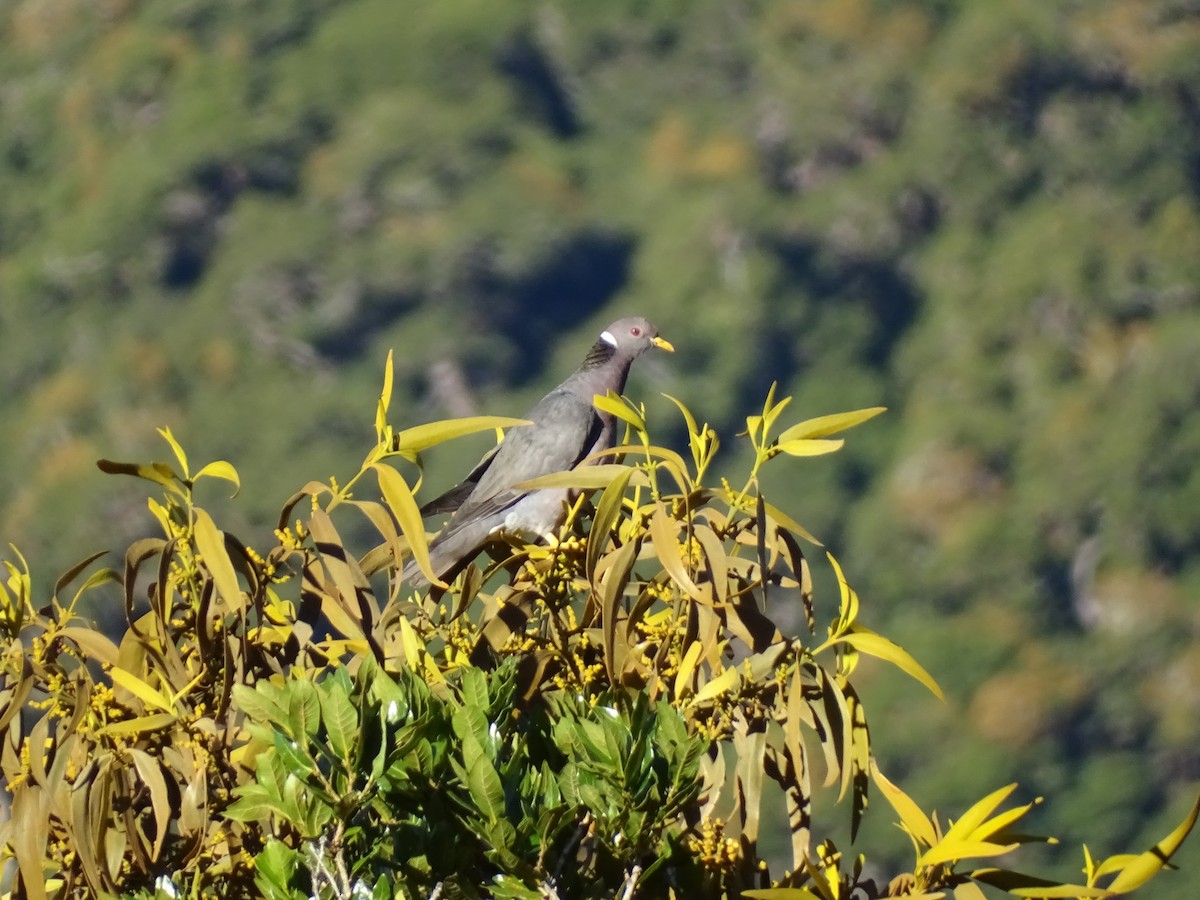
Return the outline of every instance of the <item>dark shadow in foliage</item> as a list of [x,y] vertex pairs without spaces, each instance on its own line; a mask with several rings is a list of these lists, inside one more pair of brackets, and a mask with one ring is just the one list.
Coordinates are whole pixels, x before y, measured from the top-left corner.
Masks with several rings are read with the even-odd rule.
[[362,355],[371,340],[396,319],[417,307],[420,301],[418,296],[384,286],[360,285],[353,288],[357,296],[348,311],[312,340],[312,344],[322,358],[332,361],[352,360]]
[[518,378],[527,379],[541,369],[557,335],[568,332],[607,304],[626,284],[635,243],[631,234],[600,228],[590,228],[576,232],[546,255],[542,263],[516,282],[505,287],[503,298],[481,310],[490,330],[503,332],[515,344],[523,363]]
[[[919,308],[919,296],[916,286],[900,269],[894,259],[838,255],[816,241],[801,237],[772,242],[771,248],[783,265],[790,281],[801,286],[814,301],[812,315],[820,315],[822,306],[828,303],[844,303],[847,299],[863,301],[870,309],[876,326],[860,357],[865,364],[878,369],[886,366],[896,345],[914,322]],[[800,360],[792,358],[788,369],[795,371],[799,366]]]
[[327,126],[316,120],[309,120],[293,135],[246,149],[233,158],[207,160],[197,165],[189,176],[187,185],[169,193],[163,204],[163,238],[166,243],[161,276],[162,285],[171,290],[187,289],[198,283],[203,276],[218,242],[218,222],[243,192],[249,190],[286,197],[295,197],[301,189],[301,171],[309,149],[327,137]]
[[529,30],[523,30],[505,43],[498,55],[497,66],[515,84],[523,105],[532,116],[543,123],[557,137],[567,139],[582,133],[583,127],[576,104],[563,72],[557,68],[555,62]]

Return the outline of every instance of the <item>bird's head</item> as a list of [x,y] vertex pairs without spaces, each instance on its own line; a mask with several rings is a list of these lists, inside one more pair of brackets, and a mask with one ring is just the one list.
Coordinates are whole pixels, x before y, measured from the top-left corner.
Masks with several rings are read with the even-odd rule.
[[636,357],[653,346],[671,352],[675,351],[673,345],[660,336],[657,327],[642,317],[627,317],[618,320],[607,327],[600,335],[600,342],[614,348],[618,354],[630,358]]

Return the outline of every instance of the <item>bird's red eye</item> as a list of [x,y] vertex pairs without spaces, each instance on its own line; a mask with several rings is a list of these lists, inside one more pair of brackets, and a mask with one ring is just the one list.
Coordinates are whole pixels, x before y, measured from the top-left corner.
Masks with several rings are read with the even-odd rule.
[[631,327],[630,332],[631,336],[636,337],[641,336],[641,329],[638,327]]

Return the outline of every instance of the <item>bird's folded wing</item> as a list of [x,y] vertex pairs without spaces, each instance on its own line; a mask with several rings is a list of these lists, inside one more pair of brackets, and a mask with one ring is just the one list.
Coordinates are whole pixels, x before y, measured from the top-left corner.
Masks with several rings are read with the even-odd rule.
[[422,517],[445,513],[451,513],[457,510],[476,488],[480,480],[494,459],[501,445],[498,444],[486,453],[480,461],[468,475],[458,484],[424,504],[419,510]]
[[554,472],[570,469],[590,451],[602,426],[592,404],[565,392],[555,391],[545,398],[527,415],[535,424],[514,428],[508,433],[468,499],[463,503],[447,527],[457,524],[456,520],[467,521],[498,514],[516,502],[525,493],[511,488],[515,484]]

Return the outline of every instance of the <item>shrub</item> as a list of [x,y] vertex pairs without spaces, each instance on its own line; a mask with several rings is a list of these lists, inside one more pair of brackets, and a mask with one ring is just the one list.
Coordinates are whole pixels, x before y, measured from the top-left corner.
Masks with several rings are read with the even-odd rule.
[[[1085,851],[1086,885],[1065,886],[994,867],[988,861],[1035,839],[1015,829],[1032,804],[1004,807],[1013,785],[985,797],[946,827],[920,809],[873,764],[866,710],[851,680],[862,654],[883,658],[939,694],[937,684],[907,652],[861,623],[859,599],[831,555],[839,589],[837,613],[818,627],[805,545],[820,544],[759,491],[758,471],[779,456],[804,457],[839,450],[837,434],[881,412],[873,408],[778,427],[789,403],[769,395],[761,413],[746,420],[754,461],[743,486],[706,481],[718,436],[683,407],[691,458],[651,443],[643,410],[613,395],[595,400],[626,424],[626,441],[596,465],[529,483],[581,490],[558,540],[549,546],[491,546],[492,564],[470,565],[454,584],[411,593],[397,576],[410,555],[428,570],[426,535],[416,501],[422,453],[446,439],[518,423],[488,416],[394,430],[386,421],[391,389],[390,358],[371,453],[347,484],[310,482],[284,505],[274,545],[260,553],[219,527],[195,501],[196,485],[213,477],[239,484],[235,468],[221,460],[192,472],[185,452],[165,429],[174,463],[99,463],[104,472],[141,476],[164,490],[148,503],[164,534],[134,542],[119,570],[92,568],[93,555],[62,577],[46,607],[35,609],[25,560],[9,561],[0,606],[5,643],[0,760],[13,802],[0,837],[16,893],[35,898],[90,894],[303,897],[536,897],[733,896],[832,900],[848,896],[982,896],[978,882],[1026,896],[1091,897],[1130,891],[1157,874],[1189,832],[1198,809],[1150,852],[1095,863]],[[848,798],[852,833],[861,821],[872,781],[893,808],[915,849],[914,869],[880,886],[815,829],[811,801],[816,775]],[[127,628],[116,643],[79,618],[79,598],[94,591],[123,601]],[[792,864],[773,874],[758,847],[762,834],[788,828]],[[771,781],[785,794],[787,822],[764,821],[763,792]],[[339,532],[366,521],[376,538],[361,554],[348,548]],[[801,635],[780,628],[778,611],[799,607],[805,616]],[[372,475],[381,499],[360,499]]]

